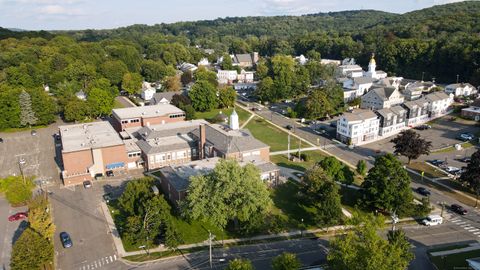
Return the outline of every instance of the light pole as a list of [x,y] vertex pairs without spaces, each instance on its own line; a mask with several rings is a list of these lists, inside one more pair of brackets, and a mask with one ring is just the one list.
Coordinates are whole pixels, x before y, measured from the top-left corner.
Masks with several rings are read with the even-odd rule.
[[26,162],[25,159],[21,158],[20,158],[18,162],[20,171],[23,181],[24,185],[26,181],[25,182],[25,178],[23,170],[23,165],[27,163]]
[[446,202],[442,201],[441,204],[441,208],[442,206],[441,211],[441,217],[443,217],[444,210]]

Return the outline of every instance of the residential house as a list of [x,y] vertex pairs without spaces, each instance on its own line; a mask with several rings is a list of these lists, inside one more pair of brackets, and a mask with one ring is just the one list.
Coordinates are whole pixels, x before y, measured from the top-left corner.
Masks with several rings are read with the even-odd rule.
[[448,94],[454,94],[455,97],[466,96],[468,96],[479,93],[475,87],[468,83],[458,83],[454,84],[451,84],[446,86],[444,91]]
[[231,84],[235,81],[237,80],[238,75],[236,70],[218,70],[217,73],[217,79],[219,84]]
[[112,110],[113,125],[117,131],[122,131],[127,128],[136,127],[140,127],[152,125],[163,124],[174,122],[185,121],[185,112],[178,108],[172,105],[168,104],[158,104],[156,105],[125,108],[115,109]]
[[198,67],[203,66],[209,66],[210,64],[207,58],[202,58],[197,64]]
[[376,113],[379,117],[380,121],[379,122],[379,135],[386,137],[396,134],[405,129],[406,125],[406,110],[398,105],[390,108],[386,108],[376,111]]
[[302,54],[303,55],[297,56],[294,58],[300,65],[305,65],[307,63],[308,59]]
[[156,90],[155,85],[147,82],[143,82],[142,85],[141,94],[141,98],[146,101],[148,101],[152,99],[154,94],[156,93]]
[[363,75],[363,69],[359,65],[353,64],[348,64],[344,65],[341,65],[337,67],[336,71],[337,77],[346,77],[351,78],[362,77]]
[[254,79],[254,72],[252,71],[245,71],[243,68],[240,73],[240,74],[237,75],[237,82],[242,83],[253,83]]
[[235,66],[239,66],[243,68],[247,68],[252,67],[257,64],[257,63],[259,60],[259,56],[258,52],[252,52],[254,53],[246,54],[237,54],[233,55],[232,60],[232,64]]
[[170,104],[174,95],[181,95],[185,94],[184,92],[180,91],[177,91],[173,92],[163,92],[155,93],[150,101],[150,105],[165,104]]
[[389,108],[396,105],[400,104],[404,102],[404,98],[396,88],[392,87],[382,87],[378,88],[374,88],[369,91],[361,97],[361,108],[379,110],[385,108]]
[[340,118],[337,122],[337,139],[347,144],[352,145],[360,145],[372,142],[378,139],[379,129],[379,118],[373,111],[369,110],[361,109],[343,113]]
[[406,117],[407,115],[406,125],[409,127],[413,127],[424,123],[428,121],[429,119],[429,101],[424,98],[423,98],[412,101],[409,101],[402,104],[402,107],[406,109],[407,111]]
[[446,93],[442,92],[434,92],[424,96],[424,97],[429,103],[429,110],[428,108],[430,118],[436,118],[442,116],[446,114],[451,110],[451,106],[454,101],[453,94],[447,95]]
[[477,99],[467,108],[462,109],[461,113],[462,117],[464,117],[468,119],[471,119],[476,121],[480,121],[480,99]]
[[321,59],[320,62],[322,65],[326,65],[331,64],[335,66],[339,66],[341,65],[341,61],[340,60],[326,59]]
[[360,97],[367,93],[370,88],[372,87],[374,80],[370,78],[364,77],[356,77],[348,79],[347,79],[343,81],[344,99],[345,102],[349,102],[358,97]]
[[198,69],[198,67],[193,64],[184,62],[177,66],[177,68],[183,72],[187,72],[188,71],[192,72],[192,73]]

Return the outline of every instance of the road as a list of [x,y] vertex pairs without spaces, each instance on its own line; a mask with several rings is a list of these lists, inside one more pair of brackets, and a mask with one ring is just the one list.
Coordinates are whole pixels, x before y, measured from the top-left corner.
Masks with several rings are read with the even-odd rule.
[[14,208],[10,206],[4,197],[0,196],[0,236],[4,238],[0,242],[0,269],[5,270],[10,269],[9,265],[11,257],[11,252],[13,244],[18,238],[27,226],[27,221],[24,220],[20,221],[15,221],[11,222],[7,220],[9,216],[18,212],[26,212],[28,208],[24,207],[18,207]]

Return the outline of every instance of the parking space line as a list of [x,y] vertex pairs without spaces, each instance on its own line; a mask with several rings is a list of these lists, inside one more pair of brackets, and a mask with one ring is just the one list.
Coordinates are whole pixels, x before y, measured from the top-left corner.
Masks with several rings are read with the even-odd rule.
[[476,229],[472,229],[468,231],[470,232],[475,232],[480,230],[480,229],[474,228]]
[[469,227],[464,227],[465,230],[469,230],[475,228],[471,226],[467,226]]
[[480,234],[480,232],[476,232],[472,234],[476,235]]

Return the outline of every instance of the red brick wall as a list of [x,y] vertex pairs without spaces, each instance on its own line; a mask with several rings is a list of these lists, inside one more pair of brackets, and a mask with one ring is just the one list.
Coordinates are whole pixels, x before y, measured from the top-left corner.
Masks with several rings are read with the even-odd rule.
[[77,176],[69,177],[64,178],[63,181],[65,186],[72,186],[76,185],[83,184],[84,181],[88,180],[92,180],[92,178],[90,174],[85,174],[87,175],[81,175]]
[[185,117],[171,118],[168,116],[160,116],[158,117],[142,118],[142,122],[143,126],[147,126],[147,123],[149,123],[149,125],[156,125],[164,123],[162,122],[163,120],[164,122],[165,123],[171,123],[185,121]]
[[109,164],[114,163],[121,162],[128,163],[128,156],[125,147],[125,145],[119,145],[115,146],[103,148],[102,149],[102,155],[104,168],[102,169],[106,170],[105,166]]
[[92,154],[90,149],[74,152],[62,153],[62,157],[64,169],[68,175],[81,173],[85,173],[89,167],[93,164],[93,159]]

